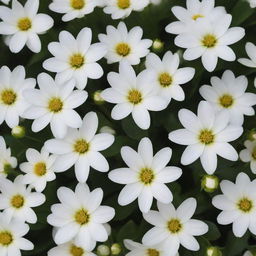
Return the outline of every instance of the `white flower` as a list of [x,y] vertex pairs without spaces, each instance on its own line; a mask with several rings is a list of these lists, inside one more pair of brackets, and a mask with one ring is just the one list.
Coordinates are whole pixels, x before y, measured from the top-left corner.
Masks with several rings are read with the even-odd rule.
[[244,65],[251,68],[256,68],[256,47],[253,43],[249,42],[247,42],[245,46],[246,52],[249,57],[249,59],[247,58],[239,58],[238,61],[239,62],[243,65]]
[[253,141],[247,140],[244,142],[244,146],[247,147],[241,151],[239,155],[242,161],[245,162],[250,162],[250,168],[253,173],[256,174],[256,140]]
[[141,11],[149,4],[149,0],[105,0],[105,6],[103,10],[106,14],[111,14],[112,19],[119,19],[128,17],[131,13],[133,11]]
[[90,251],[89,251],[82,245],[78,245],[73,241],[71,241],[57,246],[49,250],[47,255],[50,256],[55,256],[59,255],[64,256],[96,256],[95,254]]
[[169,134],[169,139],[177,144],[188,145],[181,157],[181,163],[184,165],[188,165],[200,158],[201,163],[205,171],[209,174],[213,174],[217,167],[217,155],[229,160],[234,161],[238,160],[238,155],[236,151],[228,142],[236,140],[243,132],[243,128],[240,126],[229,125],[229,116],[227,112],[216,113],[211,105],[207,102],[201,101],[198,106],[198,116],[189,110],[185,109],[181,109],[178,114],[180,121],[185,128],[174,131]]
[[186,49],[183,56],[185,60],[193,60],[201,57],[203,65],[207,71],[211,72],[215,69],[217,65],[218,57],[224,60],[229,61],[234,61],[236,57],[232,49],[227,46],[235,43],[245,36],[245,31],[244,29],[240,27],[235,27],[229,28],[230,24],[231,24],[232,16],[228,14],[226,14],[218,18],[216,22],[212,23],[208,20],[202,19],[198,19],[190,28],[189,32],[184,33],[179,35],[175,38],[175,44],[178,46]]
[[218,195],[213,198],[212,202],[214,206],[222,211],[217,218],[218,223],[222,225],[227,225],[233,223],[232,227],[234,235],[237,237],[242,237],[249,228],[251,233],[256,234],[256,191],[255,187],[256,183],[256,180],[250,181],[248,175],[244,173],[239,173],[236,178],[235,184],[228,180],[224,180],[220,183],[220,187],[223,195]]
[[158,95],[156,88],[154,88],[154,74],[151,72],[146,70],[142,71],[137,77],[134,70],[126,61],[122,61],[119,66],[119,73],[111,72],[109,73],[107,78],[109,83],[111,87],[104,90],[101,95],[105,101],[112,103],[117,104],[112,110],[111,114],[112,118],[116,120],[120,120],[126,117],[131,114],[136,124],[142,129],[148,129],[150,126],[150,118],[149,111],[159,111],[165,109],[169,103],[167,101]]
[[[253,256],[253,255],[250,251],[246,251],[243,255],[244,256]],[[256,8],[256,3],[255,6]]]
[[127,28],[124,22],[120,22],[116,28],[109,25],[106,30],[108,34],[99,34],[98,37],[101,42],[105,45],[108,51],[105,56],[109,64],[119,62],[124,59],[128,61],[132,65],[136,65],[140,63],[140,59],[146,56],[149,52],[148,48],[152,45],[152,41],[148,39],[142,39],[143,33],[142,28],[138,26],[134,27],[128,32]]
[[138,198],[139,209],[143,212],[148,212],[152,205],[154,197],[159,201],[167,204],[171,202],[173,198],[173,196],[170,190],[165,184],[175,181],[181,176],[182,172],[180,168],[173,166],[166,166],[171,159],[172,151],[171,149],[167,147],[160,150],[157,154],[153,155],[153,149],[151,141],[147,138],[143,138],[138,145],[138,152],[127,146],[121,148],[121,156],[129,168],[119,168],[114,170],[109,173],[109,178],[114,182],[126,185],[119,194],[118,201],[119,205],[125,205],[129,204]]
[[200,247],[197,241],[193,236],[199,236],[205,234],[208,230],[208,226],[204,222],[195,219],[191,219],[195,211],[196,207],[196,200],[193,198],[187,198],[176,210],[172,204],[163,204],[159,202],[157,203],[158,211],[149,211],[148,213],[144,213],[143,216],[146,221],[155,226],[147,232],[144,236],[142,240],[143,244],[150,246],[155,245],[161,243],[162,247],[164,251],[170,251],[171,255],[175,255],[178,251],[180,244],[187,249],[194,251],[198,251]]
[[45,202],[45,196],[41,193],[35,192],[31,192],[31,188],[27,188],[22,182],[22,175],[18,175],[13,182],[5,178],[0,179],[0,192],[1,190],[0,199],[0,208],[6,216],[6,220],[18,219],[20,221],[31,223],[36,223],[37,217],[35,213],[31,208],[39,206]]
[[53,165],[53,164],[55,160],[55,156],[51,155],[46,151],[42,148],[40,153],[36,149],[29,148],[26,152],[26,157],[28,161],[20,164],[20,170],[25,173],[25,174],[22,179],[23,184],[28,184],[34,188],[37,192],[41,192],[45,189],[47,182],[55,180],[56,176],[54,172]]
[[221,79],[217,77],[212,77],[211,82],[212,86],[206,85],[202,86],[199,91],[203,98],[211,104],[217,112],[222,111],[228,113],[230,119],[230,123],[234,125],[242,125],[244,121],[244,115],[251,116],[255,114],[253,107],[256,103],[256,94],[252,93],[245,93],[248,83],[248,79],[244,76],[235,77],[233,72],[227,69],[223,74]]
[[97,241],[102,242],[106,241],[108,238],[108,234],[106,229],[103,224],[109,221],[114,217],[115,213],[114,209],[108,206],[100,206],[103,198],[103,193],[102,189],[98,188],[90,192],[89,187],[84,183],[78,183],[74,193],[71,189],[64,187],[59,188],[57,192],[58,197],[61,202],[60,204],[56,204],[51,206],[52,214],[48,215],[47,222],[58,228],[54,236],[54,241],[58,244],[62,244],[74,239],[75,244],[79,246],[83,245],[86,250],[92,250],[95,246]]
[[96,134],[98,127],[98,118],[95,112],[90,112],[85,115],[82,126],[78,129],[70,129],[67,134],[62,140],[58,139],[53,139],[46,141],[45,146],[46,150],[52,153],[56,154],[56,160],[53,166],[54,172],[63,172],[75,165],[75,173],[76,177],[79,182],[86,182],[89,174],[90,167],[101,172],[106,172],[110,169],[107,161],[103,155],[98,151],[103,151],[112,145],[114,141],[114,136],[108,133],[104,133]]
[[82,120],[78,113],[73,109],[76,108],[85,102],[88,96],[87,92],[79,90],[74,90],[75,85],[75,81],[71,80],[63,84],[56,82],[52,77],[45,73],[38,74],[38,79],[39,89],[24,90],[23,95],[26,99],[31,105],[23,114],[22,117],[29,119],[34,119],[32,126],[32,132],[38,132],[43,129],[50,123],[51,130],[54,136],[58,138],[63,138],[66,134],[69,127],[73,128],[77,128],[81,126]]
[[98,5],[98,0],[53,0],[51,4],[49,5],[49,9],[55,12],[64,14],[62,18],[62,20],[66,22],[72,20],[76,18],[81,18],[88,14],[93,12],[95,7]]
[[[164,251],[162,246],[161,245],[161,244],[153,246],[147,246],[143,244],[138,243],[128,239],[125,239],[124,242],[125,247],[129,250],[131,251],[127,254],[125,255],[132,256],[169,256],[173,255],[170,251],[172,250]],[[179,256],[179,253],[178,253],[173,256]]]
[[191,29],[191,25],[193,25],[199,18],[202,19],[207,22],[207,21],[216,22],[222,15],[226,14],[225,8],[223,7],[214,7],[215,3],[215,0],[202,0],[201,2],[198,0],[187,0],[186,5],[187,9],[180,6],[175,6],[171,9],[174,15],[179,21],[176,21],[171,23],[166,27],[166,31],[169,33],[174,34],[179,34],[187,32]]
[[43,66],[46,70],[57,73],[56,77],[56,81],[60,83],[66,82],[71,79],[75,79],[77,88],[84,89],[87,84],[88,78],[93,79],[99,79],[103,74],[103,70],[100,65],[96,62],[102,58],[106,54],[106,50],[104,45],[100,43],[91,44],[92,37],[92,33],[91,29],[86,27],[81,30],[75,39],[72,34],[66,31],[60,32],[59,37],[59,42],[52,42],[47,46],[53,57],[44,61]]
[[26,224],[22,222],[15,220],[14,220],[10,222],[6,219],[4,214],[0,212],[0,250],[1,256],[20,256],[21,254],[20,250],[33,250],[34,246],[30,241],[24,238],[22,237],[27,234],[29,230],[29,226]]
[[10,168],[16,168],[17,164],[17,160],[16,158],[11,156],[11,149],[9,148],[7,148],[4,138],[1,136],[0,137],[0,177],[6,177]]
[[251,8],[255,8],[256,6],[256,0],[247,0],[250,5]]
[[25,45],[32,51],[36,53],[40,52],[41,48],[41,42],[38,35],[43,34],[53,26],[53,19],[49,15],[43,14],[37,14],[39,6],[39,0],[27,0],[27,1],[24,7],[16,0],[12,0],[12,8],[0,6],[0,17],[3,21],[0,24],[0,34],[11,36],[10,37],[9,47],[12,52],[17,53],[22,50]]
[[193,77],[195,73],[195,69],[187,67],[178,69],[179,65],[179,56],[177,53],[173,54],[170,50],[164,54],[162,61],[156,54],[152,53],[147,55],[145,64],[147,69],[154,74],[154,85],[158,90],[159,95],[166,99],[169,102],[172,98],[178,101],[182,101],[186,98],[183,90],[179,84],[184,84],[190,81]]
[[0,70],[0,125],[5,121],[7,125],[11,128],[16,127],[19,123],[19,118],[28,107],[29,105],[22,95],[23,91],[26,89],[31,89],[35,87],[36,83],[35,79],[29,78],[31,79],[25,79],[25,70],[23,66],[17,66],[12,72],[7,66],[3,66]]

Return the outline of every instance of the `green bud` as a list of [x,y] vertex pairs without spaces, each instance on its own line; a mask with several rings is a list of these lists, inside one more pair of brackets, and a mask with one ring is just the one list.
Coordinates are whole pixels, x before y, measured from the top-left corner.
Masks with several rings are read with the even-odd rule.
[[222,256],[222,253],[218,247],[215,247],[211,246],[213,247],[208,247],[206,251],[206,256]]
[[95,103],[99,105],[103,104],[105,101],[101,96],[101,92],[103,91],[99,90],[95,92],[94,91],[93,98]]
[[26,130],[24,126],[17,126],[13,128],[12,129],[11,133],[13,137],[18,138],[23,138],[25,136],[26,132]]
[[111,254],[114,255],[119,255],[121,253],[122,249],[121,245],[117,243],[113,243],[115,244],[112,244],[111,249]]
[[114,135],[116,134],[116,131],[112,128],[108,126],[104,126],[100,129],[100,133],[108,133]]
[[205,191],[209,193],[212,193],[213,192],[218,188],[219,184],[219,180],[217,176],[213,175],[204,175],[202,179],[201,180],[201,188]]
[[253,128],[253,129],[249,131],[248,136],[247,136],[249,140],[253,141],[256,140],[256,128]]
[[97,254],[100,256],[106,256],[110,255],[110,248],[106,245],[99,245],[97,248]]
[[164,41],[163,43],[160,39],[155,39],[153,43],[152,47],[154,51],[158,51],[158,52],[163,50],[164,45]]

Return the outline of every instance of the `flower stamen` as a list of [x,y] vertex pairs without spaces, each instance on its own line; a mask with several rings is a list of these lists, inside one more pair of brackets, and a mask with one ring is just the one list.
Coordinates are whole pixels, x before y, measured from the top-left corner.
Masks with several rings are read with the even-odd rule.
[[126,43],[120,43],[116,45],[116,49],[115,49],[117,54],[124,57],[128,56],[130,54],[131,50],[130,46]]

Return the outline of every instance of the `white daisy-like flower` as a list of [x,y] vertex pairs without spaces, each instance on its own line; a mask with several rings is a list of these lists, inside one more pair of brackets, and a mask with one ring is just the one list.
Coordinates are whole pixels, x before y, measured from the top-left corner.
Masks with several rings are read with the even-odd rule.
[[256,47],[253,43],[249,42],[247,42],[245,46],[245,48],[246,52],[249,57],[249,59],[247,58],[240,58],[239,57],[238,62],[245,66],[252,68],[256,68]]
[[70,129],[67,134],[62,140],[58,139],[53,139],[46,141],[45,146],[46,150],[56,155],[56,159],[53,168],[56,172],[63,172],[75,165],[75,173],[76,177],[79,182],[86,182],[89,174],[90,167],[91,167],[98,171],[103,172],[107,172],[109,169],[109,165],[106,159],[99,151],[103,151],[112,145],[114,141],[114,135],[107,133],[102,133],[96,134],[98,127],[98,118],[95,112],[90,112],[84,116],[82,126],[78,129]]
[[106,241],[108,238],[108,234],[104,224],[110,221],[115,216],[115,211],[112,207],[100,205],[103,198],[103,192],[101,188],[97,188],[90,192],[89,187],[84,183],[79,183],[76,187],[74,193],[71,189],[64,187],[59,188],[57,192],[58,197],[61,203],[53,205],[51,208],[52,212],[47,219],[48,223],[58,228],[57,229],[54,235],[54,241],[58,244],[62,244],[70,241],[73,239],[77,246],[82,246],[87,250],[91,251],[95,246],[97,241],[102,242]]
[[160,245],[151,246],[147,246],[143,244],[138,243],[128,239],[125,239],[124,242],[125,247],[131,252],[125,255],[132,256],[171,256],[171,255],[175,256],[179,256],[179,253],[178,253],[174,255],[169,251],[171,250],[165,251],[164,250],[160,243]]
[[158,95],[158,93],[154,85],[154,75],[152,72],[145,70],[136,76],[134,69],[130,66],[128,62],[122,61],[119,66],[119,73],[111,72],[109,73],[107,79],[112,88],[108,88],[102,91],[101,95],[104,100],[111,103],[116,104],[111,113],[112,118],[116,120],[120,120],[132,114],[133,119],[138,126],[142,129],[148,129],[150,126],[150,116],[149,111],[160,111],[166,108],[168,104],[167,100]]
[[59,37],[59,42],[52,42],[47,46],[53,57],[44,61],[43,66],[46,70],[57,73],[56,77],[56,81],[60,83],[66,82],[73,78],[76,82],[76,87],[80,89],[84,89],[87,84],[88,78],[93,79],[99,79],[103,74],[103,68],[96,62],[105,56],[107,50],[103,44],[99,43],[91,44],[92,38],[92,33],[91,29],[86,27],[81,30],[75,39],[72,34],[67,31],[60,32]]
[[0,252],[1,256],[18,256],[22,255],[20,250],[25,250],[25,251],[34,249],[34,245],[28,240],[22,237],[27,234],[29,230],[29,226],[21,221],[13,220],[11,222],[7,221],[4,214],[0,212]]
[[220,183],[220,187],[223,194],[222,195],[218,195],[213,198],[212,203],[214,206],[222,211],[217,218],[218,223],[222,225],[227,225],[233,223],[232,227],[234,235],[237,237],[242,237],[248,229],[256,236],[256,191],[255,187],[256,183],[256,180],[251,181],[247,174],[241,172],[237,175],[235,183],[228,180],[224,180]]
[[81,18],[88,14],[93,12],[95,7],[98,5],[98,0],[53,0],[51,4],[49,5],[49,9],[55,12],[63,14],[62,20],[66,22],[72,20],[76,18]]
[[73,108],[76,108],[85,102],[89,94],[85,91],[78,90],[74,90],[75,85],[75,81],[71,80],[63,84],[56,82],[52,77],[45,73],[38,74],[38,79],[39,89],[24,90],[23,95],[26,99],[31,105],[23,114],[22,117],[29,119],[34,119],[32,126],[32,132],[38,132],[45,128],[49,123],[53,134],[57,138],[63,138],[66,134],[69,127],[73,128],[77,128],[81,126],[82,120],[80,116]]
[[9,148],[7,148],[4,138],[1,136],[0,137],[0,177],[6,177],[8,173],[9,169],[11,169],[16,168],[17,164],[17,159],[11,155],[11,149]]
[[23,66],[17,66],[12,72],[7,66],[3,66],[0,70],[0,125],[5,121],[7,125],[11,128],[16,127],[19,123],[19,118],[23,113],[29,106],[28,102],[24,98],[22,94],[25,89],[31,89],[35,87],[36,83],[35,79],[31,78],[27,79],[25,77],[25,70]]
[[162,61],[155,53],[150,53],[146,58],[146,63],[145,63],[147,70],[154,74],[154,85],[158,90],[159,95],[166,99],[169,102],[172,98],[178,101],[182,101],[186,98],[183,90],[179,84],[184,84],[190,81],[193,77],[195,73],[195,69],[189,67],[183,68],[179,68],[179,63],[180,61],[178,53],[172,54],[171,50],[164,54]]
[[9,47],[12,52],[17,53],[22,50],[25,45],[32,51],[36,53],[40,52],[41,48],[41,42],[38,35],[43,34],[53,26],[53,19],[49,15],[38,13],[39,4],[39,0],[27,0],[27,1],[24,7],[16,0],[12,0],[12,8],[10,8],[3,6],[0,7],[0,17],[3,21],[0,24],[0,34],[10,36],[9,40]]
[[33,209],[31,208],[39,206],[44,203],[46,199],[44,194],[36,192],[31,192],[31,188],[25,186],[22,182],[22,175],[18,175],[13,182],[5,178],[0,179],[0,192],[1,190],[0,199],[0,210],[2,210],[5,215],[7,220],[17,219],[17,220],[34,224],[37,220],[37,217]]
[[208,21],[214,22],[223,15],[226,14],[225,8],[223,7],[215,7],[215,0],[202,0],[201,2],[198,0],[187,0],[186,3],[186,8],[179,6],[175,6],[171,9],[174,15],[179,21],[177,21],[173,22],[168,25],[167,24],[166,30],[168,33],[175,34],[179,34],[187,32],[191,29],[191,25],[193,25],[198,18]]
[[235,43],[245,36],[245,31],[244,29],[240,27],[235,27],[229,28],[232,20],[232,15],[226,14],[218,18],[218,20],[213,23],[208,20],[202,19],[198,19],[190,28],[188,32],[178,35],[175,39],[175,44],[178,46],[186,49],[183,56],[185,60],[194,60],[201,57],[203,65],[207,71],[212,72],[216,68],[217,64],[218,58],[220,58],[226,61],[234,61],[236,58],[234,51],[228,46]]
[[98,256],[92,252],[87,250],[83,245],[78,245],[73,241],[71,241],[57,246],[49,250],[47,255],[50,256],[62,255],[63,256]]
[[253,173],[256,174],[256,140],[253,141],[247,140],[244,142],[244,146],[247,147],[241,151],[239,155],[241,160],[244,162],[250,162],[250,168]]
[[248,79],[244,76],[235,77],[233,72],[227,69],[223,74],[221,79],[217,77],[212,77],[211,82],[212,86],[207,85],[203,85],[199,90],[201,96],[213,106],[217,112],[222,111],[229,113],[230,123],[236,125],[242,125],[244,121],[244,115],[251,116],[255,114],[253,107],[256,103],[256,94],[250,93],[245,92],[248,85]]
[[255,8],[256,6],[256,0],[247,0],[250,5],[251,8]]
[[172,254],[170,255],[175,255],[178,251],[180,244],[187,249],[193,251],[198,251],[200,248],[199,244],[193,236],[200,236],[208,232],[208,226],[204,222],[195,219],[191,219],[196,209],[197,201],[193,198],[189,198],[184,201],[180,205],[176,210],[172,204],[163,204],[159,202],[157,203],[158,211],[151,211],[143,214],[144,219],[151,224],[155,226],[147,232],[144,236],[142,240],[143,244],[150,246],[156,245],[161,243],[163,250]]
[[20,170],[25,173],[25,174],[22,179],[23,184],[28,184],[34,188],[37,192],[41,192],[45,189],[47,182],[55,180],[56,176],[54,172],[53,165],[53,164],[55,160],[55,156],[54,155],[50,155],[43,147],[40,152],[32,148],[28,148],[26,152],[26,157],[28,161],[20,164]]
[[124,22],[120,22],[116,28],[112,26],[107,26],[106,30],[107,34],[99,34],[98,37],[101,42],[105,45],[108,51],[105,56],[109,64],[119,62],[124,59],[128,61],[132,65],[136,65],[140,63],[140,59],[146,56],[149,52],[149,48],[152,44],[152,40],[146,39],[142,39],[143,33],[142,28],[138,26],[134,27],[129,31],[128,31],[126,26]]
[[133,11],[141,11],[149,4],[149,0],[139,0],[141,1],[135,0],[105,0],[105,6],[103,10],[106,14],[111,14],[111,18],[114,19],[119,19],[128,17],[132,12]]
[[153,156],[153,149],[151,141],[147,138],[143,138],[138,145],[138,152],[127,146],[121,148],[121,156],[129,168],[119,168],[114,170],[109,173],[109,178],[114,182],[126,185],[119,194],[118,201],[119,205],[125,205],[129,204],[138,198],[139,207],[142,212],[148,212],[152,205],[154,197],[159,201],[167,204],[171,202],[173,198],[173,196],[170,190],[165,184],[175,181],[181,176],[182,172],[180,168],[173,166],[167,166],[172,156],[172,149],[167,147],[162,149]]
[[217,167],[217,155],[229,160],[234,161],[238,160],[238,155],[235,149],[228,143],[237,139],[243,132],[243,127],[229,124],[229,114],[225,112],[216,113],[213,107],[207,101],[201,101],[198,106],[197,116],[189,110],[185,109],[181,109],[178,114],[180,121],[184,127],[184,129],[179,129],[170,133],[169,134],[169,139],[175,143],[187,146],[181,157],[181,163],[184,165],[188,165],[200,158],[201,163],[205,171],[209,174],[213,174]]

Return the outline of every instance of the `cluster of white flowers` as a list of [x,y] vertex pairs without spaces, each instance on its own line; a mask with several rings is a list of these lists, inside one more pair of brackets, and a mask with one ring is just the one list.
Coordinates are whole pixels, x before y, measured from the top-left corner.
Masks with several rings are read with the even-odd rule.
[[[20,250],[33,250],[33,244],[23,237],[29,232],[29,224],[37,223],[37,216],[32,208],[42,205],[47,199],[43,193],[48,183],[56,179],[56,174],[70,170],[74,167],[75,176],[78,182],[74,190],[67,187],[58,187],[57,194],[60,203],[51,205],[51,212],[46,221],[53,226],[53,239],[57,246],[48,251],[48,256],[58,255],[77,256],[92,255],[97,242],[107,241],[111,231],[108,222],[114,218],[116,209],[101,204],[104,196],[102,188],[90,189],[87,183],[91,169],[104,173],[111,169],[107,160],[102,152],[114,143],[115,135],[103,126],[98,134],[99,122],[96,112],[90,112],[81,117],[75,109],[82,106],[88,98],[88,93],[84,90],[91,79],[100,79],[104,74],[104,70],[97,62],[105,57],[107,64],[117,63],[119,71],[107,73],[107,80],[110,86],[98,94],[102,100],[115,105],[110,114],[114,120],[122,120],[131,114],[136,126],[147,131],[151,124],[150,111],[161,111],[169,107],[172,99],[179,102],[185,100],[185,93],[182,87],[194,78],[196,70],[191,67],[180,67],[180,55],[169,50],[161,57],[149,51],[153,40],[143,38],[143,29],[138,26],[128,29],[123,21],[116,26],[106,26],[106,34],[98,34],[98,43],[92,43],[93,31],[85,26],[75,37],[69,31],[61,31],[57,42],[49,42],[48,49],[53,57],[45,60],[42,65],[45,70],[56,73],[54,78],[43,72],[36,78],[26,78],[25,67],[19,66],[11,70],[6,66],[0,67],[0,125],[4,123],[11,129],[19,125],[21,118],[32,120],[31,130],[36,133],[50,126],[53,138],[46,140],[40,151],[30,147],[26,151],[27,162],[19,163],[21,174],[11,181],[8,176],[18,165],[17,159],[11,155],[11,149],[7,147],[4,138],[0,137],[0,256],[20,256]],[[152,141],[146,137],[140,140],[137,151],[127,146],[123,146],[120,153],[127,167],[110,170],[108,177],[111,181],[124,185],[118,197],[118,203],[122,206],[127,205],[138,199],[138,205],[144,219],[153,226],[142,238],[142,244],[129,240],[123,240],[130,256],[177,256],[180,246],[192,251],[197,251],[201,248],[194,237],[203,235],[208,232],[208,225],[202,221],[191,218],[195,213],[197,202],[194,198],[187,198],[175,210],[172,192],[166,184],[176,181],[183,175],[181,168],[169,165],[173,150],[169,147],[162,148],[154,155]],[[178,113],[179,120],[184,128],[169,132],[169,141],[187,146],[181,157],[181,165],[188,165],[200,159],[203,168],[208,175],[212,175],[218,167],[218,156],[235,162],[240,158],[236,150],[230,143],[242,135],[245,116],[255,116],[256,94],[247,92],[248,80],[244,75],[236,77],[232,71],[226,69],[220,78],[216,76],[211,77],[209,85],[202,85],[198,90],[203,99],[198,103],[197,115],[187,109],[181,109]],[[178,20],[165,27],[167,32],[176,35],[175,45],[184,49],[183,58],[190,61],[200,58],[205,69],[209,72],[216,70],[218,58],[228,61],[235,61],[236,55],[229,46],[244,38],[245,32],[242,27],[230,27],[233,17],[222,7],[215,7],[215,0],[186,0],[186,7],[174,6],[171,11]],[[26,46],[34,53],[41,52],[41,42],[39,36],[53,27],[54,21],[49,15],[38,13],[39,0],[27,0],[24,6],[17,0],[12,0],[9,7],[0,5],[0,32],[12,53],[18,53]],[[220,186],[223,195],[216,195],[211,203],[222,211],[217,218],[218,223],[224,225],[233,223],[233,234],[240,238],[248,230],[256,236],[256,179],[251,181],[246,173],[238,173],[235,184],[227,180],[221,181]],[[49,6],[50,10],[61,14],[64,22],[83,17],[99,7],[113,19],[124,19],[134,11],[141,11],[150,4],[159,4],[162,0],[52,0]],[[239,152],[242,162],[250,162],[251,171],[256,175],[256,141],[246,140],[244,144],[246,148]],[[256,68],[256,45],[247,42],[246,51],[250,59],[240,58],[239,62],[247,67]],[[145,69],[136,74],[134,65],[144,64]],[[151,210],[155,198],[158,210]],[[7,6],[10,0],[1,0]],[[251,7],[256,4],[250,1]]]

